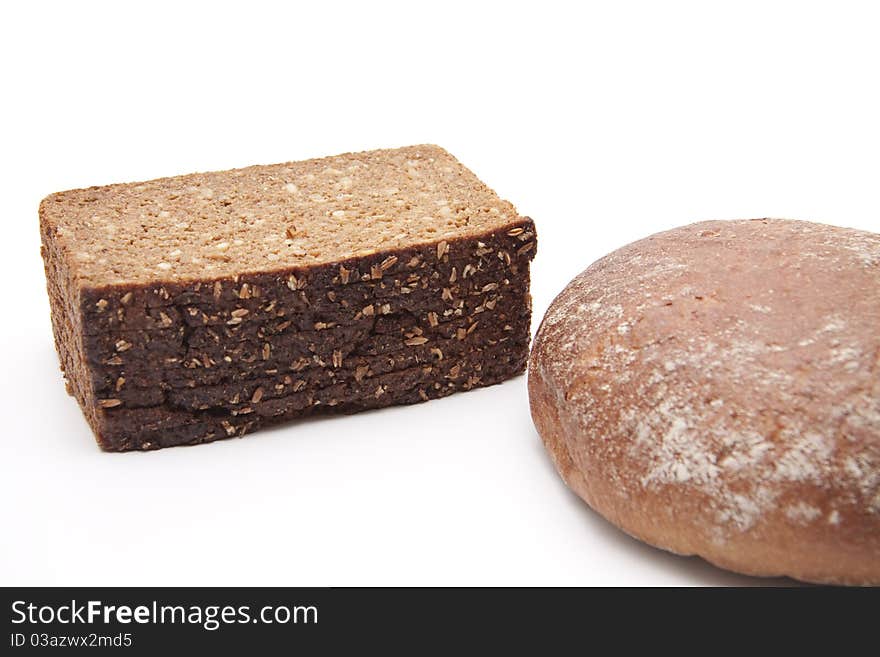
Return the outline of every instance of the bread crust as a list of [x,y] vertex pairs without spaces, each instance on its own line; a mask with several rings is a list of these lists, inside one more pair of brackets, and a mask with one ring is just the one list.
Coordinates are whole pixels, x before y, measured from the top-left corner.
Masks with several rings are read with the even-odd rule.
[[880,235],[788,219],[696,223],[635,242],[598,261],[571,282],[552,304],[540,326],[530,358],[528,380],[532,419],[564,481],[595,510],[634,537],[671,552],[699,556],[723,568],[758,576],[788,576],[810,582],[865,585],[880,583]]

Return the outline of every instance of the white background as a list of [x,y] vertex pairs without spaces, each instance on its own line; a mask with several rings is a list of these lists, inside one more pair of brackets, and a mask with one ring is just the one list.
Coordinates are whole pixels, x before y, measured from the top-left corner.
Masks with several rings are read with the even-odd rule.
[[235,10],[218,3],[3,3],[0,13],[0,115],[3,203],[2,429],[0,436],[0,584],[188,585],[535,584],[687,585],[761,583],[641,545],[608,525],[565,489],[553,469],[530,422],[525,379],[419,406],[306,422],[212,445],[123,455],[99,452],[74,400],[65,394],[53,346],[39,247],[37,206],[42,196],[61,189],[426,142],[443,145],[538,224],[540,249],[533,266],[535,326],[555,294],[593,260],[636,237],[704,218],[796,217],[880,231],[880,21],[870,3],[753,2],[463,3],[445,1],[430,8],[422,3],[243,3]]

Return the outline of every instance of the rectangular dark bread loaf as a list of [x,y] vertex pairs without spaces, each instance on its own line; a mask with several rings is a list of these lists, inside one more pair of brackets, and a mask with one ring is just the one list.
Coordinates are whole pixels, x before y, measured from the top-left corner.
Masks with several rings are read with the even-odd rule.
[[110,450],[150,449],[211,441],[313,413],[344,412],[423,401],[503,381],[525,370],[530,324],[529,264],[535,253],[536,237],[533,221],[520,215],[447,152],[437,146],[415,146],[273,165],[60,192],[47,197],[40,206],[42,245],[55,340],[69,392],[77,399],[102,448]]

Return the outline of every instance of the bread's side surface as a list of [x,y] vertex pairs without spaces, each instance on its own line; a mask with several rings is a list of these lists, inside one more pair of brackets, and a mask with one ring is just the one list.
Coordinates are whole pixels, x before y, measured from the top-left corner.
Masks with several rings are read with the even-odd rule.
[[46,217],[41,206],[39,215],[41,236],[41,251],[47,283],[47,289],[50,305],[50,314],[54,340],[67,391],[76,399],[92,429],[97,433],[100,413],[95,400],[83,337],[82,317],[77,310],[79,303],[79,288],[74,282],[66,262],[59,252],[56,239],[56,227]]

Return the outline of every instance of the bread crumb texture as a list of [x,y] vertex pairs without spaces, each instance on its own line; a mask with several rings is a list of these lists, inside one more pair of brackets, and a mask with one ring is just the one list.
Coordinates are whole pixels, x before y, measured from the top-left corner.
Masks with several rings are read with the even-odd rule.
[[[565,477],[579,479],[580,493],[598,510],[635,536],[679,553],[696,553],[722,565],[757,574],[786,574],[815,581],[876,582],[880,577],[880,235],[792,220],[708,221],[658,234],[618,250],[590,266],[557,297],[543,320],[531,357],[529,374],[534,416],[543,435],[551,430],[536,399],[544,394],[558,413],[558,438],[547,442]],[[837,558],[841,570],[827,564]]]
[[465,238],[513,223],[519,218],[513,206],[500,198],[445,150],[431,144],[403,148],[356,153],[298,162],[163,178],[141,183],[119,184],[66,191],[50,195],[41,203],[40,214],[45,231],[53,236],[75,282],[88,287],[226,278],[245,273],[316,265],[447,238]]
[[69,391],[76,397],[102,448],[115,451],[156,449],[241,436],[267,426],[310,415],[353,412],[395,404],[419,403],[503,381],[524,371],[530,334],[529,264],[538,247],[534,223],[498,197],[446,152],[435,146],[418,146],[307,161],[65,192],[48,197],[40,207],[42,246],[55,340]]

